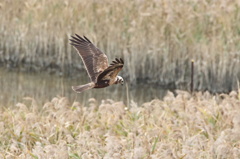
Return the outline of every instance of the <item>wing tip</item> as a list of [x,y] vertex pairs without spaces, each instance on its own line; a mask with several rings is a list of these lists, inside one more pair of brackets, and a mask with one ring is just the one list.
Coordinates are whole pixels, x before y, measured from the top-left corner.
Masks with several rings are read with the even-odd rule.
[[115,58],[114,62],[113,60],[112,63],[109,65],[112,66],[116,64],[124,64],[124,62],[122,58],[117,59],[119,58]]
[[90,43],[93,43],[84,35],[83,34],[84,39]]
[[122,63],[123,65],[124,63],[124,61],[121,57],[120,60]]
[[79,35],[76,33],[73,35],[71,35],[71,38],[69,40],[74,43],[75,43],[75,46],[77,44],[78,45],[82,43],[92,43],[87,37],[83,35],[83,37]]

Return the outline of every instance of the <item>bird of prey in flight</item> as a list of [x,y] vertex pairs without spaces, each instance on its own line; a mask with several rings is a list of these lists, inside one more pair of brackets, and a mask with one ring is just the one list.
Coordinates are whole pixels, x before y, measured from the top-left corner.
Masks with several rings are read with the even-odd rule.
[[102,88],[115,84],[124,84],[124,80],[121,76],[117,76],[120,71],[122,70],[124,63],[124,62],[121,58],[119,59],[116,58],[109,66],[108,61],[108,59],[106,55],[100,50],[96,47],[92,43],[88,38],[84,36],[82,37],[76,34],[74,35],[76,36],[71,36],[72,38],[70,39],[71,43],[70,43],[78,52],[83,62],[91,81],[90,83],[83,85],[76,86],[72,86],[72,88],[75,92],[80,93],[87,90],[94,88]]

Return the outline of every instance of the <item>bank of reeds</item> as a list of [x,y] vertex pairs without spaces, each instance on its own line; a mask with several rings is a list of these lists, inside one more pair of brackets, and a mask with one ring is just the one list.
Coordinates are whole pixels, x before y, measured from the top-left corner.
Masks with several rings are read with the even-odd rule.
[[186,159],[197,158],[240,158],[240,137],[239,133],[240,129],[240,93],[234,92],[213,96],[207,92],[203,93],[197,93],[193,96],[186,92],[178,91],[176,97],[170,92],[161,100],[156,99],[140,106],[133,102],[128,106],[123,102],[117,102],[110,100],[97,101],[91,98],[85,106],[76,101],[72,103],[63,97],[54,98],[41,107],[33,98],[26,98],[25,103],[18,103],[15,107],[1,108],[0,113],[0,156],[7,159],[14,158],[54,158],[63,159],[70,158],[74,159],[101,158],[122,158],[126,159],[155,158],[182,158]]
[[124,57],[125,63],[125,67],[122,73],[133,83],[139,80],[144,80],[144,82],[175,85],[179,88],[185,87],[189,84],[190,78],[190,63],[193,58],[195,61],[195,77],[194,81],[195,89],[218,91],[226,91],[237,88],[237,82],[240,77],[240,32],[239,28],[240,24],[240,5],[238,1],[223,0],[213,1],[205,1],[191,0],[185,1],[171,0],[147,1],[135,0],[131,1],[125,0],[119,0],[115,1],[107,0],[100,1],[90,0],[86,1],[70,0],[41,1],[32,0],[20,1],[22,0],[0,1],[0,59],[1,63],[8,67],[20,67],[26,69],[39,70],[43,70],[47,68],[54,68],[61,71],[70,72],[76,68],[81,69],[83,66],[75,50],[68,44],[70,35],[77,33],[81,35],[85,35],[107,54],[111,61],[116,57]]

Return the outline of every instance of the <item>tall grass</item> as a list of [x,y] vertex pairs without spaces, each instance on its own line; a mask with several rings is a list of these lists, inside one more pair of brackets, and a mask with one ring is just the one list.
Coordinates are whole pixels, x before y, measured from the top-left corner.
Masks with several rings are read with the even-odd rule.
[[207,92],[203,93],[198,93],[193,96],[186,92],[177,91],[176,97],[170,92],[161,100],[156,99],[152,101],[145,103],[141,106],[132,101],[129,108],[122,102],[117,102],[110,100],[104,100],[99,103],[93,98],[85,105],[76,101],[73,103],[69,102],[67,98],[55,98],[41,106],[33,99],[29,98],[23,103],[19,103],[14,107],[9,107],[6,109],[0,108],[0,154],[1,158],[21,158],[25,159],[32,158],[84,159],[91,158],[117,158],[132,159],[151,158],[155,159],[164,158],[182,158],[186,159],[197,158],[240,158],[240,138],[239,134],[240,128],[240,93],[234,92],[213,96]]
[[89,37],[97,46],[107,54],[110,61],[116,57],[124,57],[126,65],[123,72],[124,76],[133,83],[139,80],[145,80],[143,82],[175,85],[179,88],[184,87],[189,84],[190,78],[190,65],[191,59],[195,59],[195,77],[194,81],[195,89],[209,89],[213,91],[226,91],[237,88],[237,82],[240,78],[240,7],[239,1],[222,0],[216,1],[207,1],[189,0],[185,1],[171,0],[153,0],[147,1],[136,0],[130,1],[126,0],[112,1],[108,0],[98,1],[60,0],[50,1],[42,0],[38,1],[34,0],[29,0],[23,1],[19,0],[9,1],[5,0],[0,2],[0,62],[8,67],[20,67],[24,69],[43,70],[50,67],[65,72],[71,72],[76,68],[80,69],[83,68],[82,63],[76,52],[69,44],[68,38],[75,33]]

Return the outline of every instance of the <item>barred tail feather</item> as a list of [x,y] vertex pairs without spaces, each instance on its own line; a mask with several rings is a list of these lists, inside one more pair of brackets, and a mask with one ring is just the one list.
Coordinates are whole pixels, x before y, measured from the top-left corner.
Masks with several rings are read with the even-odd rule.
[[83,85],[75,86],[72,86],[72,88],[73,90],[78,93],[82,93],[84,91],[91,89],[95,86],[93,82]]

